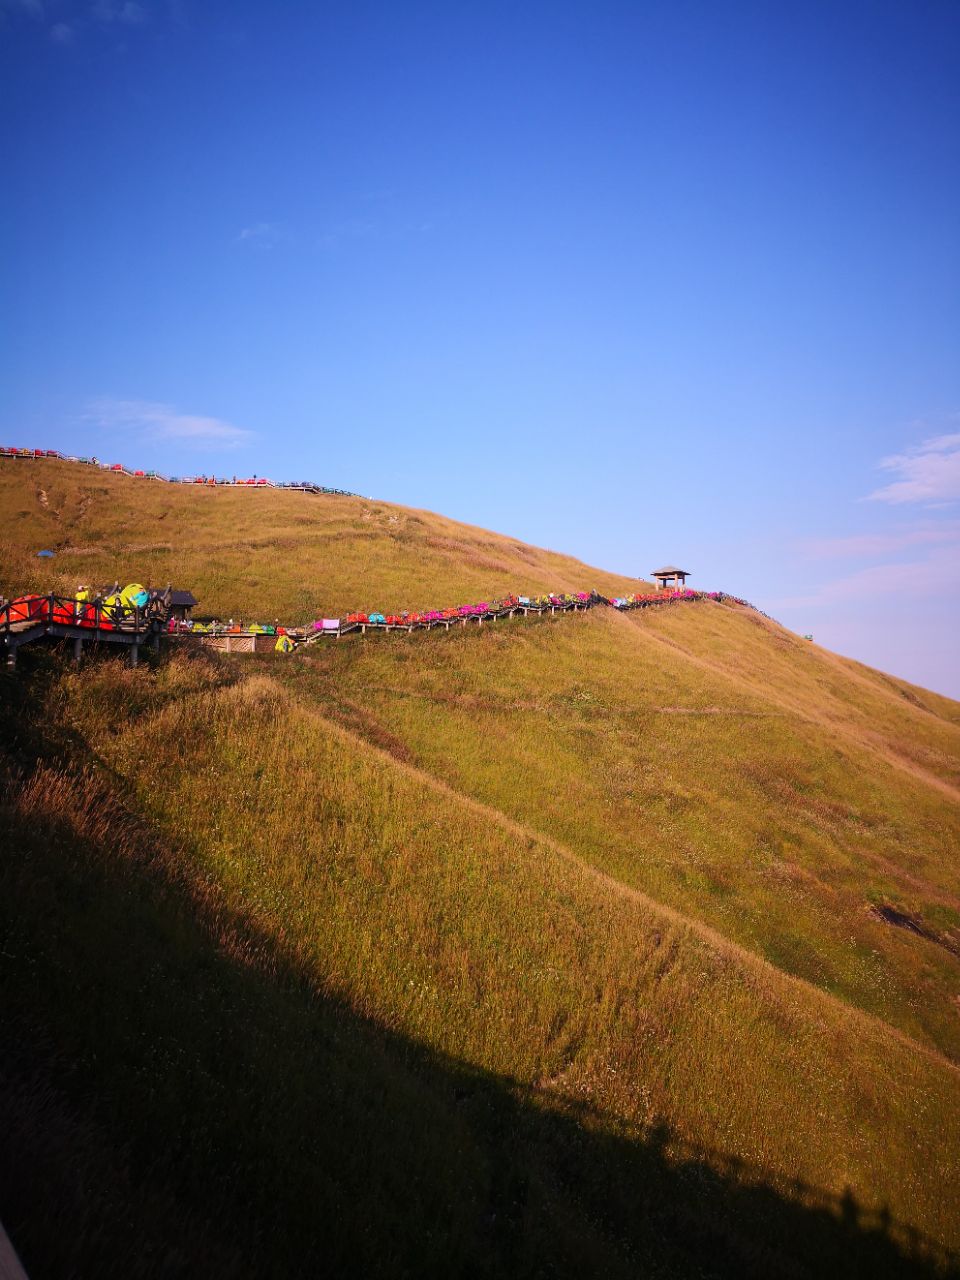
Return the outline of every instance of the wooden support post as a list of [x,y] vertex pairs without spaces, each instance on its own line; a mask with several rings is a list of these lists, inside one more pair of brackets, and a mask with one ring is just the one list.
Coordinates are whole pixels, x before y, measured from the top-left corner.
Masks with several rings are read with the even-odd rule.
[[133,643],[130,647],[130,665],[132,668],[136,668],[138,664],[138,657],[139,643]]
[[74,659],[77,664],[79,664],[81,660],[83,647],[83,639],[80,637],[76,637],[74,641]]
[[151,644],[154,652],[159,654],[160,648],[160,632],[155,632],[152,638]]

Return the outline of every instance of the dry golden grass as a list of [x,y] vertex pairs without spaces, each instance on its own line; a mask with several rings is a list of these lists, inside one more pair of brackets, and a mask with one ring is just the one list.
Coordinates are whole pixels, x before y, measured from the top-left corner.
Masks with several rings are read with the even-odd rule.
[[[319,991],[393,1034],[532,1092],[547,1104],[588,1105],[593,1123],[612,1132],[669,1131],[667,1159],[742,1160],[741,1175],[801,1199],[794,1178],[839,1198],[848,1187],[858,1202],[953,1247],[960,1242],[955,1202],[942,1191],[956,1178],[960,1135],[957,1069],[937,1053],[752,955],[747,950],[610,879],[559,843],[522,824],[468,798],[358,737],[267,676],[253,673],[225,685],[207,663],[181,661],[152,672],[121,673],[114,664],[63,682],[57,709],[121,783],[128,808],[153,823],[169,847],[187,850],[176,870],[227,919],[242,918],[275,943]],[[43,805],[103,843],[116,817],[62,789],[73,785],[44,770],[21,790],[17,803],[25,823]],[[458,675],[473,642],[456,644]],[[544,629],[524,635],[527,647],[540,645]],[[220,945],[237,946],[220,926]]]
[[[57,590],[73,593],[79,581],[111,584],[115,579],[191,589],[201,602],[198,614],[303,622],[356,609],[413,610],[450,605],[511,593],[598,589],[608,595],[637,589],[637,581],[606,573],[573,559],[429,513],[374,501],[267,489],[251,491],[173,485],[96,471],[81,464],[0,459],[0,593]],[[54,561],[36,559],[39,549],[55,550]]]
[[[960,725],[902,693],[898,683],[862,669],[848,680],[836,661],[740,608],[704,604],[624,617],[606,611],[532,626],[517,622],[476,632],[332,645],[280,670],[301,701],[308,698],[369,736],[378,730],[424,768],[463,792],[574,848],[597,868],[714,927],[783,968],[885,1019],[960,1060],[960,1022],[956,1000],[960,971],[960,806],[950,779],[960,757]],[[940,942],[888,926],[872,910],[885,903],[910,914]]]
[[[0,863],[0,924],[11,966],[2,1009],[15,1033],[0,1050],[19,1137],[0,1158],[0,1196],[14,1197],[42,1272],[161,1275],[169,1222],[177,1224],[187,1273],[288,1275],[323,1266],[359,1274],[939,1275],[943,1249],[960,1249],[957,1185],[960,1144],[960,707],[816,648],[746,610],[706,603],[624,616],[608,611],[465,630],[332,641],[286,659],[177,657],[131,672],[109,659],[76,672],[27,650],[18,676],[0,675],[10,735],[0,748],[0,832],[13,855]],[[193,588],[211,613],[307,616],[381,604],[414,607],[510,590],[630,585],[569,560],[435,517],[357,500],[171,488],[49,463],[0,465],[4,590],[71,585],[76,576],[168,580]],[[42,1231],[44,1206],[56,1201],[73,1225],[74,1247]],[[876,914],[885,905],[908,916],[921,932],[891,926]],[[30,554],[44,544],[60,550],[51,570]],[[75,1157],[86,1193],[62,1173]]]
[[[896,1217],[957,1244],[955,1206],[937,1192],[955,1176],[960,1134],[956,1068],[849,1007],[790,978],[724,939],[595,874],[533,831],[465,800],[324,717],[262,675],[225,687],[196,687],[197,671],[188,664],[153,678],[102,671],[98,690],[82,678],[71,683],[67,701],[92,745],[132,788],[138,811],[192,843],[200,876],[217,885],[230,910],[242,911],[268,936],[280,938],[317,982],[366,1016],[481,1069],[589,1104],[602,1116],[636,1125],[667,1124],[680,1143],[737,1156],[783,1188],[793,1175],[839,1194],[848,1183],[865,1203],[887,1203]],[[109,729],[121,709],[145,697],[133,726],[116,735]]]

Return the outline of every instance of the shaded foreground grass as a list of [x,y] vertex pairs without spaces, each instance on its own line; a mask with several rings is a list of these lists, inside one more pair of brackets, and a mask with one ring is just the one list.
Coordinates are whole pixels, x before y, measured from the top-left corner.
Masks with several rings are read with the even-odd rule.
[[326,1265],[350,1274],[933,1275],[949,1266],[942,1248],[956,1246],[957,1073],[872,1023],[635,902],[609,895],[536,840],[482,817],[292,700],[270,681],[224,664],[179,661],[127,674],[112,663],[42,685],[4,681],[21,733],[5,755],[2,876],[5,1129],[11,1136],[0,1157],[0,1212],[34,1275],[300,1274]]

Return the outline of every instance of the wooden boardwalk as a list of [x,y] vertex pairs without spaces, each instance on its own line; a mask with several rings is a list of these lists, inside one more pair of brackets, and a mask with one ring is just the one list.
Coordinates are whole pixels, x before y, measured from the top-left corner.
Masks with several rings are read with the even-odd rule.
[[167,625],[168,609],[159,599],[152,601],[144,608],[131,608],[84,601],[52,594],[44,597],[29,597],[24,601],[11,601],[0,607],[0,651],[9,667],[15,666],[19,649],[24,645],[50,638],[73,641],[75,659],[80,659],[85,643],[121,645],[127,649],[131,665],[137,665],[139,650],[143,644],[150,644],[156,651]]
[[297,648],[355,634],[404,633],[484,625],[515,617],[540,617],[571,613],[581,614],[600,605],[620,611],[702,601],[729,602],[754,609],[748,602],[721,592],[687,592],[609,599],[596,592],[534,598],[510,597],[503,601],[417,615],[350,614],[343,618],[317,620],[315,624],[276,631],[258,627],[242,630],[215,625],[194,628],[171,623],[167,597],[155,592],[146,608],[136,608],[85,601],[55,595],[24,597],[0,606],[0,651],[9,666],[14,666],[20,646],[46,639],[73,641],[75,658],[79,661],[86,643],[119,645],[128,648],[130,664],[136,666],[140,647],[146,644],[159,651],[161,639],[233,653],[264,653],[276,650],[279,636],[286,635]]
[[495,608],[479,613],[405,621],[348,620],[332,620],[337,624],[318,628],[297,638],[298,646],[320,643],[325,639],[338,639],[351,634],[427,631],[441,628],[446,631],[458,626],[466,627],[472,624],[478,626],[513,617],[538,616],[572,612],[584,612],[598,604],[610,603],[599,597],[581,600],[561,601],[551,604],[518,604],[499,609]]

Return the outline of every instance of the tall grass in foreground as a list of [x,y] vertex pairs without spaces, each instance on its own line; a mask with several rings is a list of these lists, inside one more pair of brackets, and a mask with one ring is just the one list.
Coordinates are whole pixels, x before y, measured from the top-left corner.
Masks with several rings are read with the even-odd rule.
[[[6,848],[0,894],[13,979],[5,985],[5,1019],[16,1029],[3,1063],[28,1116],[16,1153],[30,1174],[18,1200],[8,1165],[1,1194],[47,1274],[63,1274],[73,1246],[103,1274],[293,1274],[328,1264],[356,1274],[930,1274],[937,1268],[911,1231],[953,1248],[960,1240],[953,1187],[960,1136],[956,1070],[885,1027],[597,877],[532,832],[463,800],[290,697],[273,679],[225,665],[177,661],[129,674],[112,662],[55,683],[45,706],[23,709],[29,728],[7,761]],[[44,1153],[63,1179],[64,1150],[84,1153],[65,1197],[80,1243],[42,1233]]]

